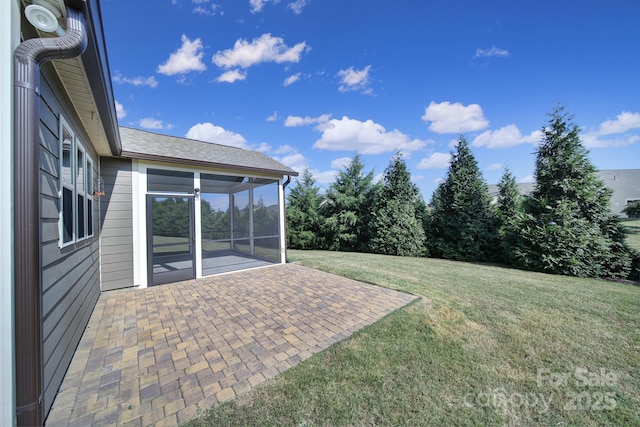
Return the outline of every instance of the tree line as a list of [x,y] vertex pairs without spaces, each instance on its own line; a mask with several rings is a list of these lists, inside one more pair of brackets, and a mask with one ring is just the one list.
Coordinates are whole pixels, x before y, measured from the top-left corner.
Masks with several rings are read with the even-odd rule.
[[536,151],[534,191],[528,195],[521,195],[514,175],[507,167],[498,186],[497,200],[492,201],[486,183],[465,137],[460,135],[452,154],[446,177],[438,186],[428,204],[422,198],[400,153],[396,153],[385,170],[383,180],[375,184],[373,170],[365,174],[365,166],[357,153],[323,195],[312,172],[306,169],[288,194],[287,225],[288,247],[299,249],[321,249],[343,251],[355,251],[404,256],[426,256],[472,262],[494,262],[528,270],[583,277],[595,277],[637,280],[640,267],[640,255],[626,244],[624,227],[609,209],[612,192],[599,178],[579,137],[579,128],[560,105],[549,114],[549,120],[542,130],[542,140]]

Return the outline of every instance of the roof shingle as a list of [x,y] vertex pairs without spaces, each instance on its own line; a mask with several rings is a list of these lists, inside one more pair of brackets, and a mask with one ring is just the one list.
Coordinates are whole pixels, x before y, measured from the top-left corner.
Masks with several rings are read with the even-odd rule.
[[124,127],[119,127],[122,146],[122,156],[137,159],[154,160],[188,164],[200,166],[251,171],[273,174],[298,176],[298,172],[275,160],[259,152],[229,146],[190,139],[160,134]]

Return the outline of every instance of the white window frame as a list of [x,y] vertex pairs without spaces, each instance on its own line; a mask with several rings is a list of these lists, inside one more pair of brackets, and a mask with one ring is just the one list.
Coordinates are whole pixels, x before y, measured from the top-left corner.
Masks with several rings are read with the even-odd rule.
[[[76,139],[75,150],[75,159],[76,159],[74,171],[75,175],[75,195],[76,227],[76,241],[81,241],[87,239],[87,207],[85,186],[86,184],[86,151],[78,139]],[[78,200],[82,196],[82,203]],[[79,217],[82,212],[82,218]]]
[[[59,160],[60,171],[59,176],[59,247],[62,248],[87,239],[95,235],[92,225],[90,234],[88,221],[93,219],[93,212],[89,216],[89,200],[91,200],[91,210],[95,209],[93,194],[94,162],[87,150],[65,119],[60,115],[59,145],[60,143]],[[71,237],[69,241],[64,240],[65,227],[64,220],[64,204],[63,193],[65,189],[71,190]],[[64,182],[64,149],[65,140],[70,141],[70,182]],[[81,195],[82,199],[83,217],[78,219],[79,205],[78,199]],[[84,230],[84,235],[79,237],[80,225]],[[82,171],[81,182],[79,185],[79,175]],[[79,159],[82,164],[78,164]]]
[[[85,200],[87,217],[86,226],[86,236],[89,238],[94,236],[94,230],[93,221],[94,223],[93,210],[95,209],[94,194],[95,189],[94,186],[94,163],[90,156],[85,152],[85,165],[86,163],[85,178],[86,193]],[[89,208],[89,201],[90,203],[91,208]]]
[[[75,133],[61,115],[60,117],[59,144],[60,144],[59,157],[60,170],[59,175],[59,244],[60,248],[73,244],[76,237],[76,216],[75,205],[76,207],[75,194]],[[65,188],[71,191],[71,222],[70,226],[71,232],[70,240],[66,241],[64,239],[65,232],[64,215],[64,190]],[[69,170],[70,183],[65,183],[63,178],[64,176],[64,147],[67,134],[70,138],[68,139],[69,149]]]

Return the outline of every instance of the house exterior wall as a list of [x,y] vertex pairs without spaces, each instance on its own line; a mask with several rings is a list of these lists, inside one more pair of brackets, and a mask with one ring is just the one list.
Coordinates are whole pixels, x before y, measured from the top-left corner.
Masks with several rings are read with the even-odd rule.
[[[613,215],[626,216],[622,211],[629,202],[636,200],[640,200],[640,169],[623,169],[619,170],[603,170],[597,171],[598,178],[604,182],[605,186],[612,190],[610,207],[610,211]],[[531,193],[535,187],[535,183],[521,183],[518,185],[521,194],[527,195]],[[488,185],[489,193],[495,203],[499,190],[497,185]]]
[[101,169],[101,175],[104,180],[104,187],[105,195],[100,198],[100,233],[101,255],[101,287],[102,291],[134,286],[133,251],[133,224],[132,201],[132,161],[127,159],[110,158],[104,157],[100,159]]
[[622,170],[603,170],[598,172],[599,177],[604,181],[605,185],[613,191],[611,199],[611,213],[625,217],[627,216],[621,212],[630,201],[640,200],[640,169],[624,169]]
[[13,51],[19,43],[20,28],[19,5],[18,0],[0,1],[0,112],[0,182],[0,250],[0,425],[15,425],[15,391],[14,344],[13,243],[13,213],[12,209],[13,191],[13,113],[13,74]]
[[98,213],[97,203],[93,202],[93,236],[60,248],[59,208],[60,204],[60,122],[61,116],[80,138],[87,153],[93,159],[95,171],[99,173],[98,157],[92,147],[89,138],[83,135],[76,116],[51,68],[47,64],[42,68],[40,114],[40,244],[42,300],[43,372],[43,405],[45,416],[49,411],[100,293]]

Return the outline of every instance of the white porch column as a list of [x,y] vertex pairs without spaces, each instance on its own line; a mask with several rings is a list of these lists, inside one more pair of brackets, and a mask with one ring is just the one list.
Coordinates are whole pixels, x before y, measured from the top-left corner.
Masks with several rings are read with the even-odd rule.
[[233,250],[235,249],[234,222],[235,220],[234,209],[234,202],[235,204],[234,196],[233,194],[229,194],[229,223],[230,231],[229,229],[230,243],[230,249]]
[[146,205],[147,171],[147,167],[136,160],[132,160],[132,205],[133,227],[134,285],[144,288],[148,287],[147,260]]
[[[201,190],[194,198],[194,216],[195,214],[194,223],[194,250],[195,252],[194,257],[196,273],[196,279],[202,278],[202,240],[201,207]],[[194,189],[201,189],[200,172],[196,171],[194,173]]]
[[282,178],[278,179],[278,189],[279,211],[279,227],[280,233],[279,232],[280,241],[280,263],[286,263],[286,228],[285,205],[286,201],[285,199],[284,188]]
[[253,188],[249,188],[249,199],[248,203],[249,213],[249,235],[250,249],[250,253],[253,257],[255,255],[254,232],[254,211],[253,206],[254,208],[253,195]]

